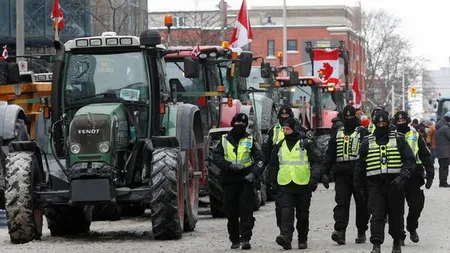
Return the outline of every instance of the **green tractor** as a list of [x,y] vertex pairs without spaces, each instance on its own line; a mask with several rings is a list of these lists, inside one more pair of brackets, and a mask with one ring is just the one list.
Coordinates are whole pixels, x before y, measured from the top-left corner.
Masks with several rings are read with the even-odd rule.
[[[166,69],[163,56],[169,52],[161,45],[161,37],[158,31],[146,30],[139,36],[118,36],[112,31],[97,37],[79,38],[63,43],[55,41],[56,54],[53,72],[51,106],[45,106],[39,118],[35,141],[12,141],[9,146],[9,153],[6,158],[6,208],[9,233],[11,243],[25,243],[42,236],[43,216],[45,216],[52,236],[60,236],[81,234],[90,231],[93,206],[113,204],[139,208],[145,205],[150,206],[153,235],[155,239],[180,239],[183,231],[192,231],[196,227],[198,208],[198,179],[203,169],[198,159],[203,147],[203,131],[199,109],[195,104],[177,103],[170,99],[171,91],[166,78]],[[0,115],[4,115],[4,120],[13,120],[23,114],[21,108],[8,106],[1,108]],[[13,132],[15,128],[4,128]],[[11,134],[3,131],[2,135]]]

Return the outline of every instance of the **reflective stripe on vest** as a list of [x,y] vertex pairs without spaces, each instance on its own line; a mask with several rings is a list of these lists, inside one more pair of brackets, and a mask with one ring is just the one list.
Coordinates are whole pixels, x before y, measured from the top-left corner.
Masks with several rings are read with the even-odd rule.
[[273,141],[272,139],[273,144],[278,144],[282,139],[283,141],[284,137],[283,127],[278,123],[277,122],[273,128]]
[[375,124],[371,123],[368,127],[369,132],[373,134],[376,127]]
[[304,148],[300,146],[300,141],[298,141],[290,151],[287,146],[286,141],[283,141],[278,153],[279,163],[279,169],[277,177],[277,181],[279,185],[287,185],[292,181],[298,185],[307,185],[310,180],[310,174],[311,174],[309,162],[307,152]]
[[336,151],[337,149],[336,157],[336,161],[339,162],[357,160],[359,157],[360,137],[360,133],[355,128],[355,131],[349,136],[350,135],[345,135],[344,130],[343,128],[340,128],[337,133],[336,138],[336,145],[337,143]]
[[241,164],[245,167],[251,166],[253,162],[253,158],[251,156],[251,149],[253,144],[253,140],[252,136],[245,138],[240,139],[239,142],[238,146],[237,155],[236,156],[235,148],[231,143],[230,144],[226,138],[228,136],[225,134],[226,135],[222,135],[222,144],[224,152],[224,159],[227,161],[231,162],[233,164]]
[[420,136],[418,132],[412,129],[404,135],[408,143],[411,148],[416,159],[416,163],[418,164],[422,164],[422,162],[419,157],[418,154],[419,149],[418,142]]
[[391,174],[400,173],[403,165],[401,159],[400,153],[397,147],[396,131],[389,134],[389,140],[387,144],[379,146],[376,142],[374,136],[372,135],[369,136],[369,149],[367,157],[365,158],[366,166],[366,175],[369,176],[384,174]]

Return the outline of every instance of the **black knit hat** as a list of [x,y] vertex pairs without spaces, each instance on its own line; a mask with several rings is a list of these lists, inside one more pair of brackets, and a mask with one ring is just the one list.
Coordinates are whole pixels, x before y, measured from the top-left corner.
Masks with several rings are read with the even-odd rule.
[[356,117],[356,110],[353,106],[349,105],[347,105],[343,110],[343,117],[345,118],[349,118]]
[[235,122],[241,122],[245,123],[246,126],[248,126],[248,116],[244,113],[239,113],[237,114],[236,114],[233,118],[231,122],[231,126],[233,126]]
[[293,130],[295,130],[295,127],[297,123],[295,119],[291,117],[287,119],[283,122],[283,126],[287,126],[291,128]]
[[394,120],[395,124],[399,119],[405,119],[408,124],[411,123],[411,120],[407,112],[405,111],[398,111],[394,116]]
[[374,123],[376,124],[380,122],[386,122],[387,124],[391,123],[389,121],[389,113],[387,111],[381,110],[379,111],[375,114],[375,118],[373,120]]
[[289,117],[294,117],[294,115],[291,107],[287,106],[288,105],[285,105],[281,106],[281,107],[278,112],[278,118],[281,118],[281,114],[289,114]]

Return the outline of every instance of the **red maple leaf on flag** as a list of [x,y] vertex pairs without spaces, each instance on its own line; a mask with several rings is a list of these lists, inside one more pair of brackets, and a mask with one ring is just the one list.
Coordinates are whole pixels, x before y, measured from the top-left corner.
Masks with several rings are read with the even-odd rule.
[[324,63],[321,69],[318,70],[323,74],[323,80],[325,81],[327,80],[332,76],[334,68],[327,62],[325,63]]

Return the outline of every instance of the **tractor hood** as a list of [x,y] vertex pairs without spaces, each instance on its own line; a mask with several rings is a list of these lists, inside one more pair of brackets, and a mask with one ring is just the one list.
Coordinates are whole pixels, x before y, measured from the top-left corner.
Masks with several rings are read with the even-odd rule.
[[114,154],[115,150],[125,148],[129,140],[128,125],[125,108],[121,103],[108,103],[106,104],[93,104],[82,107],[75,115],[70,123],[69,136],[69,150],[71,153],[71,165],[75,162],[92,161],[92,159],[97,159],[109,163],[112,161],[105,161],[107,155]]

